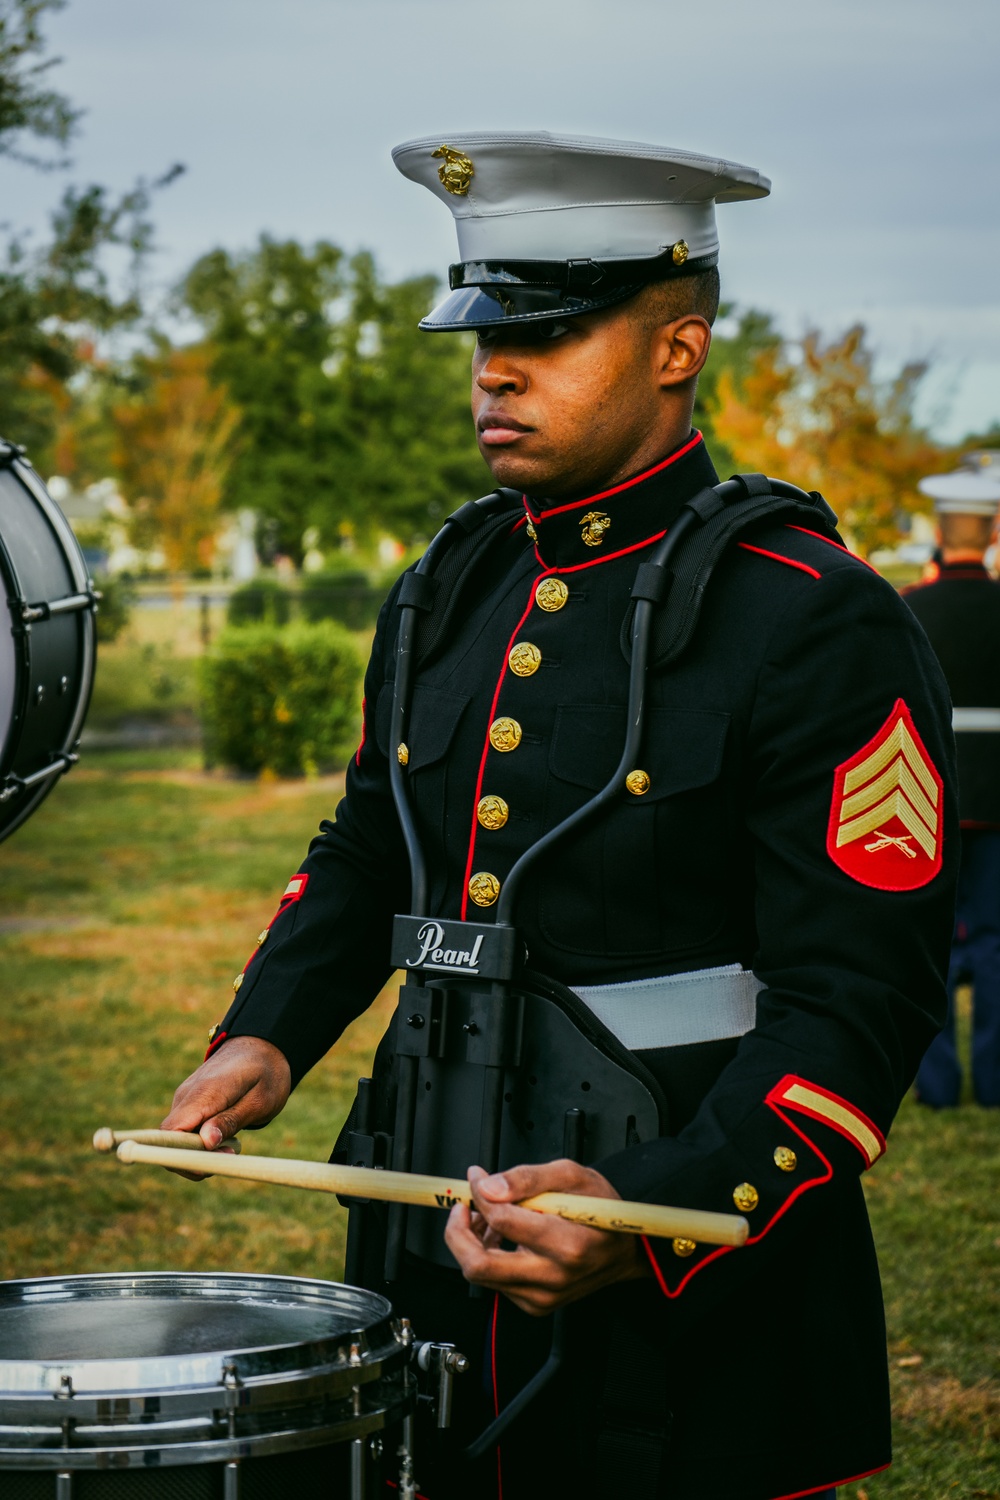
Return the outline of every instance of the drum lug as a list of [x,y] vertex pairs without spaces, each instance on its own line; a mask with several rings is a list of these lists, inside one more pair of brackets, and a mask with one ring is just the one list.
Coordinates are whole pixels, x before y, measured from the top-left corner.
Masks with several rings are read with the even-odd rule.
[[470,1360],[450,1343],[423,1342],[415,1346],[416,1363],[419,1369],[429,1374],[438,1376],[436,1396],[429,1399],[434,1401],[436,1408],[436,1425],[438,1429],[448,1429],[451,1424],[454,1377],[467,1372]]
[[72,1500],[73,1494],[73,1481],[74,1477],[72,1471],[61,1471],[56,1474],[56,1500]]

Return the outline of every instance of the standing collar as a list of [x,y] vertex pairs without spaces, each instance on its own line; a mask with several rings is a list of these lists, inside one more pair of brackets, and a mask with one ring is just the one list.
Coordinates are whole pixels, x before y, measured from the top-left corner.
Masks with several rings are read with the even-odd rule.
[[661,537],[686,501],[704,488],[719,481],[700,432],[695,431],[681,447],[651,468],[611,488],[573,501],[547,501],[541,497],[524,496],[524,505],[538,555],[547,567],[563,568],[604,561]]
[[950,562],[942,562],[940,566],[939,581],[970,581],[993,582],[992,578],[982,563],[970,559]]

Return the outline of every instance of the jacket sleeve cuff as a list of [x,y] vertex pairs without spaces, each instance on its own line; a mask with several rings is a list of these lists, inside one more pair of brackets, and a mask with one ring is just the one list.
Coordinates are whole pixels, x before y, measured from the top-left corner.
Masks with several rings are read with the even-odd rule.
[[[802,1196],[842,1175],[854,1175],[859,1166],[866,1171],[886,1148],[883,1135],[867,1116],[845,1098],[796,1075],[787,1074],[768,1091],[737,1132],[712,1152],[702,1153],[676,1139],[665,1139],[634,1147],[603,1163],[600,1169],[623,1198],[743,1215],[751,1228],[748,1239],[738,1253],[749,1254],[754,1246],[765,1246],[774,1228],[793,1212]],[[680,1237],[669,1239],[642,1237],[654,1276],[665,1298],[678,1299],[708,1266],[716,1265],[734,1253],[734,1247],[716,1246]]]

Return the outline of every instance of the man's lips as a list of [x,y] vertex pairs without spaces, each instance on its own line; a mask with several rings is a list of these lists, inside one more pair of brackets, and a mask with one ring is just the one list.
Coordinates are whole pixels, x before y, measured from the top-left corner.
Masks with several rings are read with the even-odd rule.
[[477,427],[481,441],[485,444],[492,446],[508,444],[516,441],[521,436],[534,430],[532,427],[501,411],[489,411],[481,414],[477,422]]

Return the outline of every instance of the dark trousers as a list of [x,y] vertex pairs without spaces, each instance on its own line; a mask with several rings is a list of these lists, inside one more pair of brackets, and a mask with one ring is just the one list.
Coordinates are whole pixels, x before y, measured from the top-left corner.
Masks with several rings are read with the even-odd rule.
[[927,1049],[917,1074],[917,1092],[921,1103],[937,1108],[958,1105],[962,1073],[956,1051],[954,997],[957,986],[971,982],[973,991],[972,1080],[974,1096],[980,1105],[1000,1106],[1000,830],[963,829],[955,931],[948,979],[949,1013],[945,1028]]

